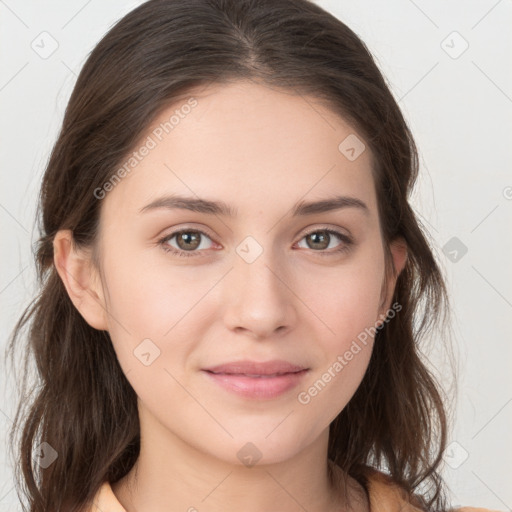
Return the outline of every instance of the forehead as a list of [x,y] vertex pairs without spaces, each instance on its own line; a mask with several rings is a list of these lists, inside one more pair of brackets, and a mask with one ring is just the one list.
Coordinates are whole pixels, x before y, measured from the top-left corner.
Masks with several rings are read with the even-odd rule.
[[224,84],[215,84],[192,90],[158,114],[131,154],[131,163],[125,160],[123,177],[107,195],[105,209],[113,214],[122,210],[128,215],[137,214],[142,207],[164,193],[219,199],[234,206],[241,216],[278,205],[289,207],[300,199],[311,200],[339,194],[359,197],[374,213],[377,207],[371,167],[372,156],[361,135],[344,120],[314,98],[247,81]]

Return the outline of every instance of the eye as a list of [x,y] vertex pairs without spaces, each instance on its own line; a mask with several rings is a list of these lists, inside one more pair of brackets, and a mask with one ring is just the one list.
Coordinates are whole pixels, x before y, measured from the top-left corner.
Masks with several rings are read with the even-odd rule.
[[[204,238],[211,240],[210,236],[203,231],[195,229],[183,229],[167,235],[158,242],[165,251],[180,257],[189,257],[202,256],[202,249],[210,249],[211,245],[205,247],[203,243]],[[299,242],[306,240],[307,247],[322,256],[328,256],[342,253],[348,251],[353,244],[353,240],[349,236],[335,230],[326,228],[322,228],[305,234]],[[333,250],[327,251],[325,250],[331,248],[331,244],[333,238],[337,238],[343,242]],[[176,237],[177,248],[169,243]]]
[[[200,230],[186,229],[174,232],[159,240],[159,243],[165,251],[178,256],[189,257],[200,255],[200,251],[196,251],[196,249],[207,249],[212,247],[205,247],[201,239],[204,237],[211,240],[209,236],[204,232]],[[175,236],[178,247],[169,246],[168,242],[170,242]]]
[[[326,228],[324,229],[317,229],[306,234],[301,240],[306,240],[307,248],[314,249],[314,252],[319,252],[320,255],[325,256],[342,253],[347,251],[351,248],[353,241],[349,236],[335,230]],[[333,239],[333,236],[344,242],[331,251],[325,252],[325,249],[331,248],[331,243]]]

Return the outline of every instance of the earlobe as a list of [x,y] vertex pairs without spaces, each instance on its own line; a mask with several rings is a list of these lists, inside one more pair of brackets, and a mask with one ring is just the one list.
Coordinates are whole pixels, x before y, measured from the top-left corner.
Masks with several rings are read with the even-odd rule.
[[73,235],[71,230],[59,230],[53,239],[54,257],[54,264],[70,298],[76,308],[89,325],[98,330],[108,330],[106,306],[100,280],[97,272],[92,263],[89,252],[78,250],[73,242]]

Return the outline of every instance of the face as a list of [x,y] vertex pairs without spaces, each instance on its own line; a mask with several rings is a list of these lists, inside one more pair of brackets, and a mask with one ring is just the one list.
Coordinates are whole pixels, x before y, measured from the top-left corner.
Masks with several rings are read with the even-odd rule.
[[[176,103],[160,114],[134,151],[138,151],[138,161],[102,199],[100,231],[101,289],[99,296],[108,312],[104,321],[120,363],[139,400],[139,411],[171,436],[221,460],[240,465],[245,449],[266,463],[288,459],[324,434],[355,392],[367,368],[373,344],[372,330],[390,305],[383,305],[384,256],[369,149],[362,150],[362,138],[351,126],[314,100],[248,82],[237,83],[211,86],[191,95],[195,100]],[[276,377],[214,376],[204,369],[240,360],[260,362],[283,360],[306,370],[299,373]],[[196,203],[195,211],[170,200],[170,196],[216,202],[228,211]],[[339,202],[337,208],[308,207],[304,205],[343,197],[352,199]]]

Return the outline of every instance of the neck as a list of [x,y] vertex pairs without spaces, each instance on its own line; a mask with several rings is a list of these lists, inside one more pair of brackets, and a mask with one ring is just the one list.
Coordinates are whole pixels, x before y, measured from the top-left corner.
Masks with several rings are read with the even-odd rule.
[[[231,444],[225,447],[214,446],[211,453],[190,444],[150,415],[141,413],[141,446],[137,462],[125,477],[112,485],[115,496],[127,512],[143,511],[162,512],[170,510],[189,511],[229,512],[233,511],[258,512],[273,510],[288,512],[303,510],[310,512],[339,512],[343,511],[360,512],[368,510],[366,494],[360,484],[327,459],[329,428],[325,429],[313,442],[293,452],[289,457],[272,458],[272,454],[284,452],[283,446],[266,446],[265,453],[270,455],[259,462],[247,466],[240,462],[247,457],[237,457],[243,450],[251,454],[250,445],[240,441],[240,449],[230,457]],[[219,458],[218,453],[226,453],[226,457]]]

